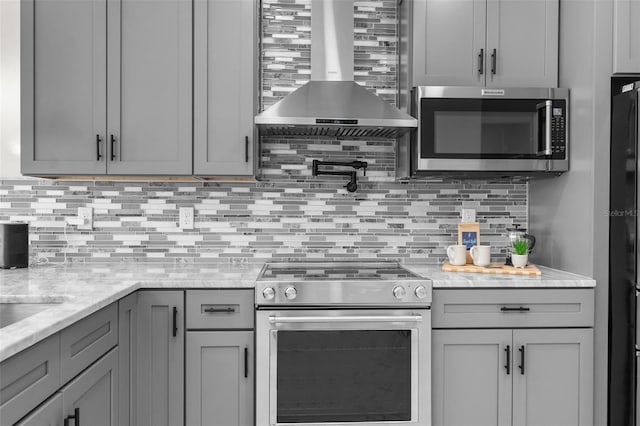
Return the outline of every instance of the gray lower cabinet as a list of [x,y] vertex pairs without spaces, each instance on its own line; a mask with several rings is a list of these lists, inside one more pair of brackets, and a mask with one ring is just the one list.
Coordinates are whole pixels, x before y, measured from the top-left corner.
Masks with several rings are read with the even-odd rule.
[[249,426],[253,424],[253,385],[254,381],[253,366],[253,331],[188,331],[186,342],[186,425],[191,426]]
[[432,337],[432,402],[433,406],[432,417],[434,425],[461,426],[507,426],[511,425],[512,374],[508,375],[504,369],[507,359],[507,349],[511,347],[512,330],[434,330]]
[[69,424],[76,425],[105,426],[118,426],[118,348],[114,348],[94,364],[75,378],[46,402],[17,424],[17,426],[61,426]]
[[184,420],[184,291],[145,290],[138,293],[138,319],[136,373],[136,426],[181,426]]
[[117,346],[73,380],[61,390],[62,400],[62,409],[64,418],[75,419],[75,425],[108,426],[118,426],[118,400],[117,396],[118,388],[118,350]]
[[515,329],[513,333],[513,355],[515,367],[513,378],[513,426],[543,425],[548,426],[593,426],[593,329]]
[[53,394],[61,386],[60,375],[60,335],[56,334],[0,363],[0,425],[12,425]]
[[65,383],[82,371],[110,349],[118,344],[118,308],[117,303],[112,303],[106,307],[71,325],[60,332],[60,359],[61,383]]
[[503,0],[415,0],[413,14],[413,85],[445,85],[501,87],[556,87],[558,79],[559,0],[525,0],[521,1]]
[[138,328],[138,293],[136,292],[121,299],[118,303],[118,326],[119,360],[118,399],[119,415],[119,426],[136,426],[135,412],[136,381],[136,369]]
[[27,417],[15,425],[18,426],[63,426],[64,422],[63,420],[62,395],[59,392]]
[[462,426],[474,425],[553,426],[593,426],[592,404],[593,390],[593,329],[513,329],[433,330],[433,386],[433,425]]
[[640,73],[640,24],[640,0],[613,0],[614,10],[614,26],[613,67],[614,73]]
[[258,25],[257,2],[250,0],[194,0],[194,175],[253,175],[254,159],[254,129],[253,120],[256,110],[256,53]]
[[192,2],[188,0],[104,0],[82,1],[54,0],[27,0],[21,3],[21,77],[22,139],[21,172],[28,175],[192,175]]

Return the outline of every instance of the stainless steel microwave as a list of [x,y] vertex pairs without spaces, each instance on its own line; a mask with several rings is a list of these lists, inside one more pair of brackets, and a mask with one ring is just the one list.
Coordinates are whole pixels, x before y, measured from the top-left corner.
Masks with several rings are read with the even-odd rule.
[[476,173],[515,174],[560,173],[568,170],[569,162],[569,89],[545,88],[508,88],[502,89],[474,87],[421,86],[414,89],[413,110],[418,120],[418,129],[412,141],[412,171],[416,174],[472,174]]

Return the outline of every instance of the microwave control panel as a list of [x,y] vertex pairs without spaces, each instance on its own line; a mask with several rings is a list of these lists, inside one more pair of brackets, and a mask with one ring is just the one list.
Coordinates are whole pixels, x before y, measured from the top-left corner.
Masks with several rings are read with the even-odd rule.
[[553,101],[551,125],[552,127],[551,131],[552,137],[552,159],[566,159],[566,128],[567,124],[566,109],[566,102],[562,100],[560,101]]

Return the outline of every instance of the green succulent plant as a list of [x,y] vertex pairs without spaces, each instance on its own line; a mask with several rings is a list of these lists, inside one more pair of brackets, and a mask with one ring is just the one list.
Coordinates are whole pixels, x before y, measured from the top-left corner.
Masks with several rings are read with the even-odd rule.
[[524,255],[528,253],[529,246],[528,245],[528,240],[521,238],[517,239],[513,242],[513,249],[515,254],[520,255]]

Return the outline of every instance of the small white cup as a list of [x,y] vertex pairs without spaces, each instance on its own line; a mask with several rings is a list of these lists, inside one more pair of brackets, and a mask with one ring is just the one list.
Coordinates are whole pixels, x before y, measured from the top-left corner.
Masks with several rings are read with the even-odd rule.
[[474,265],[481,266],[486,266],[490,264],[491,260],[491,245],[475,245],[470,250],[470,255],[473,260]]
[[466,264],[466,245],[451,245],[447,247],[446,251],[449,261],[451,265],[460,266]]

